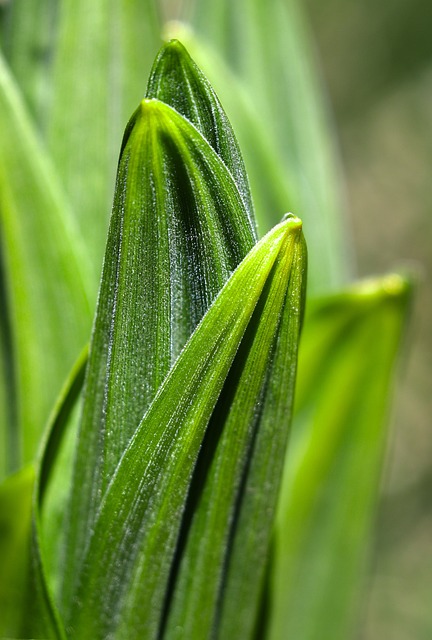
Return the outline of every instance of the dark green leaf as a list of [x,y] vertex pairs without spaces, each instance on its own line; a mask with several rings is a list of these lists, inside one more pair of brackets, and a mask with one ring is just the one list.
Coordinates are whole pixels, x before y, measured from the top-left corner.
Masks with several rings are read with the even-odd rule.
[[[256,318],[255,335],[245,356],[244,373],[250,374],[257,362],[263,375],[272,352],[274,334],[290,283],[290,274],[295,273],[292,295],[286,306],[299,309],[301,302],[301,277],[303,266],[302,236],[298,219],[289,217],[253,248],[231,277],[195,331],[162,385],[124,453],[105,494],[91,534],[76,591],[72,595],[68,623],[75,638],[104,637],[110,632],[117,638],[128,638],[133,633],[150,638],[157,637],[163,603],[180,524],[197,455],[210,417],[223,387],[234,358],[257,305],[263,305],[262,317]],[[240,395],[245,394],[250,419],[252,403],[245,385]],[[252,392],[252,397],[263,380],[261,375]],[[275,317],[268,328],[265,323]],[[298,328],[294,325],[295,340]],[[235,404],[234,412],[241,407]]]
[[294,190],[283,164],[277,157],[274,146],[269,138],[266,123],[254,106],[254,101],[218,53],[208,48],[192,34],[189,28],[182,24],[177,23],[166,26],[167,37],[179,37],[203,69],[211,75],[212,83],[216,90],[224,95],[224,106],[235,125],[235,131],[244,155],[247,173],[249,177],[259,230],[265,231],[273,224],[277,223],[283,212],[294,210],[296,202]]
[[174,110],[155,100],[144,100],[134,115],[126,131],[118,172],[117,185],[96,320],[91,349],[72,498],[63,602],[65,608],[70,602],[70,596],[87,538],[102,496],[125,448],[159,387],[190,335],[231,273],[254,243],[255,238],[249,217],[234,181],[223,163],[197,130]]
[[249,185],[240,150],[231,126],[223,109],[212,87],[180,42],[173,40],[163,48],[156,59],[148,82],[147,93],[147,98],[156,98],[175,109],[196,127],[226,165],[236,183],[250,217],[251,225],[255,224]]

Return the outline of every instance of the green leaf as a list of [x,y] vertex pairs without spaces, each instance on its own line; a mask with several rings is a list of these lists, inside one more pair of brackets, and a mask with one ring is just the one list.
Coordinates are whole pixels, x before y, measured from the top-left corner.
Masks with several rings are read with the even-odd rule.
[[230,118],[235,125],[235,131],[244,155],[246,170],[250,183],[259,231],[265,231],[278,222],[283,212],[295,210],[296,199],[294,189],[280,159],[276,157],[274,146],[269,138],[265,120],[255,108],[254,103],[249,94],[217,52],[204,45],[193,33],[189,27],[180,23],[169,23],[164,30],[167,38],[178,38],[187,45],[187,49],[211,78],[212,84],[217,92],[223,94],[223,104]]
[[410,283],[396,274],[381,279],[358,284],[343,293],[310,305],[306,320],[299,357],[298,388],[293,434],[288,455],[276,529],[269,597],[269,639],[280,640],[289,637],[304,640],[321,637],[343,640],[350,636],[375,510],[387,433],[386,424],[395,363],[407,317],[411,290]]
[[147,98],[156,98],[175,109],[196,127],[226,165],[235,181],[251,220],[254,225],[254,213],[248,180],[238,144],[231,126],[223,109],[215,93],[210,84],[179,41],[173,40],[160,50],[151,72],[147,89]]
[[[73,449],[70,437],[76,434],[71,419],[83,386],[85,370],[88,359],[87,347],[80,355],[71,371],[54,408],[36,470],[36,480],[33,494],[31,528],[31,568],[27,593],[27,600],[23,609],[27,612],[22,625],[22,634],[33,637],[60,639],[66,638],[62,620],[54,601],[55,581],[55,573],[60,573],[62,569],[62,559],[60,545],[64,531],[58,517],[59,501],[63,500],[63,512],[64,508],[65,489],[70,486],[72,467],[70,454]],[[55,558],[54,567],[49,564]]]
[[[293,280],[300,279],[304,268],[302,251],[297,249],[302,240],[300,221],[290,216],[253,248],[231,277],[195,331],[162,385],[124,453],[105,494],[91,533],[77,588],[71,599],[67,624],[75,638],[103,637],[110,633],[119,639],[145,633],[146,638],[156,637],[159,632],[160,619],[180,524],[196,459],[209,421],[243,337],[258,304],[263,306],[262,317],[247,355],[244,371],[246,375],[261,358],[260,370],[265,370],[265,364],[271,356],[274,336],[267,336],[265,322],[280,313],[286,297],[292,273],[300,272]],[[300,309],[299,287],[294,287],[293,299],[286,306]]]
[[[260,299],[242,341],[209,424],[208,433],[201,452],[189,497],[190,504],[183,527],[179,566],[171,580],[175,579],[174,592],[169,606],[168,621],[165,633],[167,638],[249,638],[253,637],[269,550],[269,546],[292,411],[297,352],[304,298],[306,248],[301,238],[297,238],[273,272],[270,283]],[[292,265],[287,259],[291,251]]]
[[90,326],[90,308],[87,282],[86,257],[81,248],[81,243],[66,203],[56,180],[55,173],[35,135],[17,89],[2,59],[0,57],[0,138],[2,142],[2,153],[0,157],[0,215],[2,250],[7,294],[7,309],[12,337],[16,396],[16,423],[10,426],[18,435],[19,445],[18,458],[25,462],[33,459],[44,426],[60,386],[78,353],[87,340]]
[[227,168],[197,130],[173,109],[155,100],[144,100],[127,126],[118,172],[117,185],[95,326],[91,348],[71,507],[63,606],[67,606],[88,535],[101,499],[127,444],[173,363],[196,326],[231,273],[255,242],[255,236],[240,194]]
[[[265,123],[267,137],[271,140],[274,156],[283,168],[294,190],[291,207],[304,221],[310,253],[310,290],[325,291],[346,281],[349,265],[347,251],[349,244],[343,224],[339,165],[334,144],[331,125],[319,80],[315,69],[313,51],[300,3],[296,0],[238,0],[223,0],[209,4],[202,0],[195,0],[187,17],[203,44],[219,53],[236,79],[247,92],[249,100],[260,120]],[[232,84],[223,79],[217,84],[211,67],[207,67],[194,49],[193,55],[217,91],[238,136],[248,171],[250,166],[247,149],[241,136],[241,125],[228,107]]]
[[29,465],[16,474],[7,478],[0,486],[0,637],[18,637],[20,633],[24,610],[28,565],[28,543],[30,534],[31,512],[31,500],[34,478],[34,468]]
[[158,17],[154,0],[112,2],[107,0],[66,0],[59,5],[59,35],[52,80],[52,105],[47,133],[49,147],[82,230],[95,272],[95,284],[98,284],[113,194],[119,141],[128,118],[142,97],[141,91],[155,55],[160,45]]

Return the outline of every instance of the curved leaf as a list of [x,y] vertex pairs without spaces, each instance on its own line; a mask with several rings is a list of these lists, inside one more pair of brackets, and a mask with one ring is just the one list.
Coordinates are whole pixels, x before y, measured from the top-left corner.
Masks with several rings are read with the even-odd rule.
[[269,550],[269,546],[291,418],[298,343],[302,316],[305,281],[306,251],[301,237],[293,237],[291,245],[277,262],[246,331],[209,424],[207,437],[200,455],[189,498],[191,502],[182,531],[183,540],[179,552],[179,566],[171,579],[175,581],[172,602],[168,602],[168,622],[165,632],[167,638],[245,638],[253,637]]
[[[64,465],[65,460],[61,455],[61,450],[68,435],[71,414],[76,404],[83,385],[85,369],[88,359],[88,350],[84,349],[69,375],[55,406],[47,431],[47,436],[43,445],[36,473],[36,480],[33,492],[31,528],[31,569],[24,610],[26,614],[21,627],[21,634],[35,638],[51,638],[61,640],[66,638],[63,622],[54,601],[52,585],[52,575],[48,576],[49,562],[48,554],[53,553],[44,530],[43,519],[48,516],[44,513],[53,478],[55,484],[54,491],[62,497],[64,490],[70,483],[70,465]],[[61,527],[50,521],[50,527],[54,530],[57,537],[61,539]],[[55,556],[57,573],[62,571],[61,554]],[[55,472],[59,461],[63,464],[60,474]],[[57,550],[60,544],[56,539],[54,546]],[[48,515],[52,519],[53,515],[52,509]]]
[[248,180],[238,144],[231,126],[225,113],[215,93],[210,84],[179,41],[172,39],[160,52],[156,59],[151,72],[147,89],[147,98],[156,98],[175,109],[195,126],[223,161],[233,177],[236,183],[250,217],[251,225],[255,225],[252,201]]
[[298,391],[292,441],[288,454],[275,537],[274,561],[272,565],[268,637],[277,640],[292,636],[300,640],[310,640],[319,636],[343,640],[349,636],[364,567],[376,505],[386,434],[386,421],[394,369],[411,297],[411,284],[399,275],[391,275],[384,278],[358,284],[345,292],[311,305],[307,315],[299,358]]
[[254,233],[240,194],[230,174],[218,156],[194,127],[170,107],[155,100],[144,100],[126,129],[118,172],[117,185],[90,357],[72,498],[63,602],[66,608],[88,534],[102,496],[124,450],[160,385],[195,327],[231,273],[255,242]]
[[0,637],[19,637],[22,629],[23,618],[27,615],[25,604],[25,598],[28,579],[28,571],[29,563],[28,550],[31,522],[31,498],[34,481],[34,470],[32,466],[27,466],[19,472],[7,478],[0,486]]
[[[242,339],[259,301],[263,304],[263,323],[275,314],[277,319],[285,299],[292,269],[302,270],[302,251],[295,255],[295,248],[301,239],[299,219],[289,217],[253,248],[231,277],[195,331],[162,385],[124,453],[106,492],[91,535],[77,590],[72,597],[68,623],[75,638],[103,637],[110,633],[117,638],[130,638],[131,631],[152,638],[157,636],[160,623],[162,603],[166,590],[180,524],[197,455],[208,423]],[[267,328],[259,323],[262,329],[257,330],[245,371],[252,367],[258,358],[267,361],[273,338],[266,335]],[[298,288],[287,306],[300,304]]]
[[17,409],[15,430],[18,435],[19,445],[18,458],[25,462],[33,459],[40,437],[61,382],[65,377],[82,345],[87,341],[90,324],[90,311],[87,264],[76,229],[56,179],[55,173],[35,135],[17,89],[2,59],[0,57],[0,138],[2,142],[2,153],[0,157],[0,214],[2,253],[4,263],[10,328],[12,336]]
[[250,184],[259,230],[265,233],[271,225],[277,224],[283,212],[298,210],[298,200],[294,186],[282,163],[275,152],[274,146],[268,135],[265,120],[257,109],[248,92],[219,54],[207,46],[191,31],[190,27],[181,23],[169,23],[164,30],[167,38],[178,38],[186,45],[188,50],[210,77],[217,92],[223,94],[224,107],[235,127],[235,132],[243,153],[246,169]]

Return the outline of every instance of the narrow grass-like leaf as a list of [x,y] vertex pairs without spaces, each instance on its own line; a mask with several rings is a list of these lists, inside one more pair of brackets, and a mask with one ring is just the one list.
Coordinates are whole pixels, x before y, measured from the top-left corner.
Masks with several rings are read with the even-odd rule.
[[[117,638],[129,638],[131,633],[151,638],[158,637],[162,604],[165,595],[181,519],[195,462],[208,423],[244,334],[259,301],[263,301],[265,319],[279,312],[288,287],[295,242],[301,239],[299,220],[289,217],[253,248],[231,277],[193,334],[164,382],[121,459],[104,498],[91,535],[77,590],[72,596],[68,624],[75,638],[104,637],[110,632]],[[259,359],[269,357],[264,340]]]
[[106,0],[65,0],[59,4],[59,37],[52,82],[52,106],[47,134],[50,149],[81,227],[85,232],[88,252],[92,259],[98,282],[105,243],[114,188],[116,163],[118,158],[118,142],[128,118],[143,96],[141,92],[160,44],[159,33],[160,28],[155,0],[121,0],[117,2]]
[[21,629],[25,607],[25,593],[27,581],[28,561],[28,543],[30,531],[31,513],[31,499],[34,480],[34,470],[31,466],[27,466],[19,472],[7,478],[0,486],[0,637],[20,637]]
[[251,221],[232,177],[221,160],[193,125],[168,106],[154,100],[144,100],[126,129],[119,166],[116,191],[96,320],[91,349],[71,508],[63,603],[67,604],[88,534],[102,496],[124,450],[160,385],[192,332],[231,273],[256,241]]
[[[248,92],[249,99],[259,116],[266,124],[267,135],[272,141],[275,156],[284,168],[294,185],[296,198],[291,206],[304,220],[310,254],[310,283],[313,290],[322,291],[340,284],[346,280],[348,266],[347,251],[349,244],[343,227],[339,169],[328,117],[315,67],[304,17],[298,0],[240,0],[236,2],[224,0],[210,4],[202,0],[195,0],[192,4],[190,20],[201,40],[221,54],[229,67]],[[214,85],[237,134],[249,168],[249,163],[234,114],[229,111],[227,98],[232,89],[229,83]],[[213,85],[214,81],[211,68],[204,67],[197,57],[197,61]]]
[[278,516],[269,597],[269,639],[280,640],[290,637],[305,640],[321,637],[343,640],[349,637],[374,516],[386,435],[386,420],[395,362],[406,320],[411,287],[408,282],[397,274],[382,279],[359,284],[344,293],[311,305],[305,324],[299,359],[297,406]]
[[161,50],[154,63],[147,87],[147,98],[156,98],[175,109],[195,126],[223,161],[234,178],[246,208],[249,213],[251,221],[254,221],[253,207],[248,180],[238,144],[231,126],[223,109],[213,89],[208,81],[179,41],[172,40]]
[[[64,497],[66,487],[70,486],[71,464],[56,474],[56,465],[65,463],[65,459],[62,450],[71,430],[71,415],[76,404],[83,385],[85,369],[88,359],[88,350],[85,349],[73,367],[58,399],[48,426],[46,439],[41,449],[41,455],[37,467],[35,487],[33,492],[31,530],[31,567],[26,595],[27,599],[25,608],[26,613],[21,626],[21,633],[27,637],[62,639],[66,637],[62,621],[54,601],[52,585],[54,570],[49,565],[49,554],[54,555],[54,549],[58,551],[59,541],[55,540],[51,548],[44,531],[43,523],[44,513],[52,484],[54,484],[54,492]],[[50,527],[61,540],[62,531],[61,524],[50,522]],[[62,565],[61,554],[55,553],[55,569],[60,573]],[[66,442],[67,449],[71,449],[70,443]],[[48,515],[51,520],[53,516],[52,510]],[[51,569],[51,575],[47,569]]]
[[258,611],[271,534],[291,417],[298,345],[304,296],[306,257],[305,247],[300,236],[291,238],[291,246],[276,264],[268,288],[256,308],[211,419],[189,496],[190,504],[183,530],[183,539],[179,552],[179,566],[172,577],[175,581],[172,602],[168,603],[168,621],[164,638],[251,638]]
[[85,255],[81,250],[80,240],[52,169],[35,135],[16,87],[2,59],[0,57],[0,138],[2,142],[2,153],[0,157],[0,215],[2,250],[12,338],[17,404],[17,424],[11,426],[19,435],[19,458],[25,462],[33,459],[40,436],[59,388],[78,353],[87,340],[91,320]]

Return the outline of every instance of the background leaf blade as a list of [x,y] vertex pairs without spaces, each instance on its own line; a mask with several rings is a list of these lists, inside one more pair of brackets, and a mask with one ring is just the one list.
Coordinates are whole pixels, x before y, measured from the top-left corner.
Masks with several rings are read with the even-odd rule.
[[[2,248],[7,296],[7,310],[12,338],[17,408],[15,429],[19,432],[19,459],[25,462],[33,459],[45,423],[61,382],[86,340],[90,325],[91,294],[88,287],[88,265],[85,252],[53,170],[35,134],[17,89],[4,61],[0,59],[0,131],[4,151],[0,159],[0,168]],[[53,279],[54,272],[59,280]]]
[[345,293],[317,303],[309,312],[299,364],[297,410],[276,527],[274,560],[271,577],[269,638],[278,640],[290,633],[301,639],[314,638],[318,632],[342,640],[350,633],[361,581],[376,503],[386,434],[386,419],[393,371],[410,299],[411,285],[399,276],[395,275],[355,287]]

